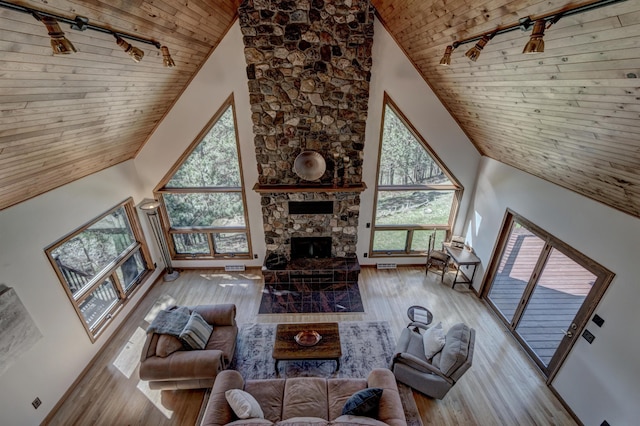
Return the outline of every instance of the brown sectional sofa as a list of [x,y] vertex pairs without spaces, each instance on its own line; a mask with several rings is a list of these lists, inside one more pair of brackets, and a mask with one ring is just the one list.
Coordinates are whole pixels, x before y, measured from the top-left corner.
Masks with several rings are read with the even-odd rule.
[[[360,425],[371,426],[389,425],[394,426],[407,426],[395,378],[389,369],[374,369],[366,379],[304,377],[283,379],[249,380],[245,383],[241,375],[236,371],[229,370],[221,372],[216,379],[200,426],[229,426],[258,425],[262,426],[277,425],[299,426],[303,425],[324,426]],[[378,419],[352,416],[341,416],[342,408],[349,397],[354,393],[368,387],[383,388],[383,392],[379,407]],[[226,400],[225,392],[230,389],[243,389],[256,399],[264,412],[265,419],[253,419],[241,420],[236,417]]]
[[216,377],[219,372],[227,368],[235,352],[238,329],[235,319],[236,315],[236,306],[232,304],[221,304],[217,305],[201,305],[189,308],[193,311],[198,312],[208,324],[213,325],[213,331],[204,350],[178,350],[163,357],[161,347],[163,341],[157,333],[148,334],[142,353],[139,373],[140,379],[149,381],[150,389],[176,389],[209,388],[213,385]]

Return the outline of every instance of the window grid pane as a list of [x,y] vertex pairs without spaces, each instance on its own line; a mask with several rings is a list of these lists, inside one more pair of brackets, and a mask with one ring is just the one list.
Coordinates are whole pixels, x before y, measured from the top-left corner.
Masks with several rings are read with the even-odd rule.
[[89,281],[102,272],[104,268],[124,253],[135,241],[124,207],[120,207],[110,214],[104,217],[55,249],[51,254],[66,281],[67,286],[73,295],[81,291]]
[[244,233],[220,233],[214,235],[215,251],[220,254],[247,253],[249,252],[247,239],[247,235]]
[[180,167],[167,184],[166,188],[229,187],[239,187],[241,183],[235,130],[232,107],[229,106]]
[[187,229],[194,227],[245,227],[245,221],[243,201],[241,192],[229,192],[225,193],[165,193],[163,196],[171,228]]
[[399,251],[404,252],[406,245],[408,231],[402,230],[395,230],[391,231],[375,231],[374,234],[373,251],[376,252]]
[[108,279],[103,283],[79,304],[79,308],[89,328],[93,330],[96,326],[118,301],[119,300],[119,296],[111,279]]
[[450,217],[452,203],[453,201],[454,191],[378,191],[376,214],[376,225],[447,225]]
[[175,249],[176,254],[211,254],[210,251],[208,239],[208,234],[204,233],[175,233],[171,234]]
[[130,289],[136,281],[146,270],[145,263],[139,248],[135,253],[126,260],[117,268],[116,273],[126,292]]

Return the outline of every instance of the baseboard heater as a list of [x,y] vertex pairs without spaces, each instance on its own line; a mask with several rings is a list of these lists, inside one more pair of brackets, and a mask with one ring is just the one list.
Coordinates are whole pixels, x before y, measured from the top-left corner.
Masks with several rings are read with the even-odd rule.
[[395,269],[397,268],[397,264],[395,263],[376,263],[376,268],[379,269]]
[[236,272],[245,271],[245,265],[225,265],[224,269],[228,272]]

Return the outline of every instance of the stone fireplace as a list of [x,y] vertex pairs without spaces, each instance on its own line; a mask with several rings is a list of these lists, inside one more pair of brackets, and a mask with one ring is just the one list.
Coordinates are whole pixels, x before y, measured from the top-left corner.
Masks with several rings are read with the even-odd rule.
[[[368,0],[244,0],[239,9],[239,17],[244,43],[259,181],[254,188],[263,196],[261,200],[267,252],[291,260],[291,238],[330,238],[332,258],[355,258],[360,199],[359,194],[365,187],[362,181],[362,163],[368,105],[374,11]],[[327,166],[324,174],[314,181],[303,180],[293,171],[294,159],[305,150],[315,151],[322,155]],[[333,208],[304,208],[306,203],[332,203]]]

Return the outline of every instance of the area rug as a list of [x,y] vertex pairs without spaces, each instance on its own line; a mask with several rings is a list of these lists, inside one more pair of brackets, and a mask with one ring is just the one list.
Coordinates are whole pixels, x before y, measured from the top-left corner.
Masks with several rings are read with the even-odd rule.
[[[281,361],[279,365],[280,377],[323,377],[366,378],[373,368],[388,368],[395,348],[394,337],[387,322],[340,322],[339,325],[342,354],[339,371],[335,372],[335,361]],[[276,324],[245,324],[240,327],[235,355],[230,367],[241,373],[245,380],[277,378],[272,353],[275,338]],[[398,383],[404,410],[409,426],[423,426],[410,388],[402,384]]]
[[363,305],[357,282],[333,282],[331,283],[265,283],[259,310],[259,314],[292,313],[311,313],[364,312]]

